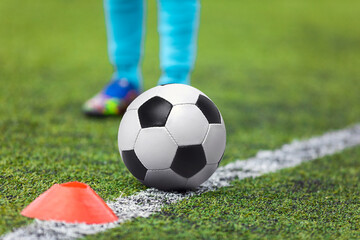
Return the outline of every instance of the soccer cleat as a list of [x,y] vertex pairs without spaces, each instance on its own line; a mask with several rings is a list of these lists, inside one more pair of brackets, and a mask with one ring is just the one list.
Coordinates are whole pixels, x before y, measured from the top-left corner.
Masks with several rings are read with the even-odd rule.
[[84,104],[83,109],[84,113],[89,116],[107,116],[122,115],[126,110],[128,106],[140,93],[140,91],[134,87],[124,78],[120,79],[115,79],[110,82],[102,91],[89,100]]

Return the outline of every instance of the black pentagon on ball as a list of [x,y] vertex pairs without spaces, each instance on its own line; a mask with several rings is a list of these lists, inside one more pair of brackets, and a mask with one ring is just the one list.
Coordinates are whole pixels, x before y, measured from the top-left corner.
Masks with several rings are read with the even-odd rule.
[[123,161],[126,166],[131,173],[137,178],[140,180],[144,180],[147,170],[144,166],[140,161],[136,155],[135,151],[133,150],[129,150],[127,151],[122,151],[122,155]]
[[165,126],[168,117],[172,108],[172,104],[164,99],[160,97],[157,96],[150,99],[144,103],[139,107],[138,112],[140,123],[142,128],[155,127],[160,127]]
[[218,109],[214,103],[211,100],[204,96],[203,95],[199,95],[199,97],[196,103],[196,105],[202,112],[207,119],[210,124],[212,123],[216,123],[220,124],[221,122],[221,118],[220,113]]
[[206,158],[202,145],[190,145],[188,146],[184,146],[178,147],[177,151],[172,163],[171,167],[170,167],[173,171],[186,178],[189,178],[193,176],[201,170],[206,164]]

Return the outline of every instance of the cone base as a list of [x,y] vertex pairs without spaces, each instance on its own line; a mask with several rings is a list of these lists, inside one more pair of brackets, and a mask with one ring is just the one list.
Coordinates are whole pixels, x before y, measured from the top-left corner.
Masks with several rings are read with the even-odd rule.
[[27,206],[20,214],[26,217],[43,220],[59,221],[69,223],[101,224],[113,222],[118,220],[118,218],[102,199],[86,184],[78,182],[67,182],[69,183],[56,184],[42,194]]

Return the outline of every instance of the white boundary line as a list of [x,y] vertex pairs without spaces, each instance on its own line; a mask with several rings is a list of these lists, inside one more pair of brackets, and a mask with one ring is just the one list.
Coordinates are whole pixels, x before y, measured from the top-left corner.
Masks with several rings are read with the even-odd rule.
[[74,239],[104,231],[108,229],[113,228],[126,221],[139,217],[147,217],[155,213],[160,211],[162,207],[168,204],[172,204],[192,196],[201,194],[205,192],[212,191],[225,186],[229,186],[232,180],[258,176],[285,168],[296,166],[304,162],[309,161],[339,152],[343,150],[360,144],[360,124],[341,130],[329,132],[321,136],[315,137],[302,141],[293,141],[292,143],[283,145],[281,148],[271,151],[259,151],[256,156],[243,161],[238,160],[223,167],[219,167],[212,177],[199,188],[195,191],[183,193],[169,192],[165,192],[154,189],[148,189],[131,196],[125,197],[120,197],[112,202],[107,203],[112,208],[119,218],[117,222],[109,224],[97,225],[75,224],[68,224],[59,222],[45,221],[41,221],[37,220],[28,226],[22,227],[1,237],[0,238],[4,240],[23,239],[29,240],[36,239]]

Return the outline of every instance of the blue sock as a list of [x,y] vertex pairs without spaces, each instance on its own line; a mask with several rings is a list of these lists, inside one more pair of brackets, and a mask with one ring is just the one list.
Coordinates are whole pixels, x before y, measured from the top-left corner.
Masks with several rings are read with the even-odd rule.
[[144,0],[104,0],[104,5],[108,44],[108,49],[110,61],[115,68],[114,78],[126,78],[135,88],[140,89],[142,88],[142,79],[140,71],[140,64],[143,52],[142,48],[144,31],[143,32],[144,24],[143,14],[144,8]]
[[185,84],[189,85],[190,83],[190,74],[189,70],[178,70],[180,69],[172,70],[169,69],[165,72],[164,72],[160,78],[158,85],[169,84],[174,83]]
[[113,79],[121,79],[125,78],[133,87],[140,91],[141,91],[142,85],[140,78],[141,79],[142,79],[139,67],[138,65],[133,65],[130,64],[126,65],[120,65],[115,67],[115,71],[113,75]]
[[197,46],[197,38],[199,25],[200,5],[200,0],[158,0],[159,11],[158,18],[158,29],[160,36],[160,56],[161,68],[163,73],[159,81],[159,84],[177,83],[190,84],[190,73],[193,69],[196,56]]

